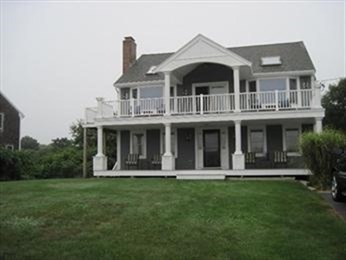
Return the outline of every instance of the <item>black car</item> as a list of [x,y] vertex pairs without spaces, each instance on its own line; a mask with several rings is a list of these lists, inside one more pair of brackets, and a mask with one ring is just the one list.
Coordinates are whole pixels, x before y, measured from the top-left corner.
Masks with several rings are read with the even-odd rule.
[[343,153],[339,159],[337,161],[336,166],[334,169],[332,180],[332,184],[331,193],[333,200],[337,201],[341,201],[345,199],[346,197],[346,153]]

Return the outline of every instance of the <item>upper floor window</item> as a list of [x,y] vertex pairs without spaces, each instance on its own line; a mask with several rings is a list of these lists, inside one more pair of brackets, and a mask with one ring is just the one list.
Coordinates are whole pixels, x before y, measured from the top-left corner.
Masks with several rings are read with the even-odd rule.
[[311,89],[311,76],[301,76],[300,79],[300,89]]
[[4,129],[4,117],[5,117],[4,113],[0,113],[0,131],[3,131]]
[[282,91],[286,90],[286,78],[277,78],[273,79],[263,79],[259,80],[259,88],[261,92],[267,91],[284,90]]

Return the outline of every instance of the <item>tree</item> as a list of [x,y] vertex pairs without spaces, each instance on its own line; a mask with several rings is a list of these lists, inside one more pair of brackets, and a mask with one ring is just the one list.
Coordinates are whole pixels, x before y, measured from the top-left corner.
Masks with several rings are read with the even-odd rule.
[[24,136],[21,140],[21,145],[22,149],[28,149],[37,150],[39,149],[39,145],[40,145],[38,141],[35,139],[29,136]]
[[346,78],[339,81],[338,85],[330,85],[328,92],[323,96],[322,101],[322,105],[325,109],[325,117],[323,121],[324,125],[339,130],[346,131]]
[[57,148],[66,148],[72,146],[72,141],[65,137],[64,138],[60,138],[52,139],[52,147]]

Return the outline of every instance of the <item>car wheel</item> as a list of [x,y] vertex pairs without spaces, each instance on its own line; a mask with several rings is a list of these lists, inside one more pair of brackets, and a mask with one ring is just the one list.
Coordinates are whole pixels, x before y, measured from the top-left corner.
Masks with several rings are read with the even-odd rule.
[[342,199],[342,195],[340,190],[339,192],[337,180],[335,176],[333,176],[332,181],[331,194],[334,201],[341,201]]

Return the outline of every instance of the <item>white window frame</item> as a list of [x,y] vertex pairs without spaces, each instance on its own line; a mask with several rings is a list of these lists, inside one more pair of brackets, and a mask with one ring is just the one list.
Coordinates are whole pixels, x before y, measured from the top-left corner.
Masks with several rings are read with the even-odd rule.
[[14,145],[12,144],[7,144],[6,143],[5,148],[9,150],[14,151]]
[[267,142],[266,131],[266,127],[264,126],[248,126],[247,134],[248,146],[248,151],[251,152],[252,152],[251,145],[251,131],[254,131],[259,130],[263,131],[263,153],[256,153],[256,157],[265,157],[267,153]]
[[143,134],[143,155],[140,155],[139,158],[142,159],[146,159],[147,157],[147,145],[146,130],[132,130],[134,131],[130,131],[130,152],[132,155],[133,151],[133,139],[135,134]]
[[[164,98],[164,86],[162,85],[156,85],[152,84],[154,85],[138,86],[128,88],[130,89],[130,99],[133,99],[133,97],[132,93],[133,89],[137,89],[137,100],[140,99],[141,99],[140,96],[141,89],[143,89],[153,87],[161,87],[162,89],[162,98]],[[175,89],[175,93],[176,95],[176,91]]]
[[[282,137],[283,147],[283,151],[287,151],[286,138],[286,130],[289,129],[297,129],[298,131],[298,137],[299,139],[302,133],[302,126],[301,124],[299,125],[282,125]],[[301,156],[301,154],[298,150],[298,152],[287,152],[287,155],[290,156]]]
[[4,131],[4,123],[5,113],[1,112],[0,115],[1,115],[0,122],[0,130],[1,132]]

